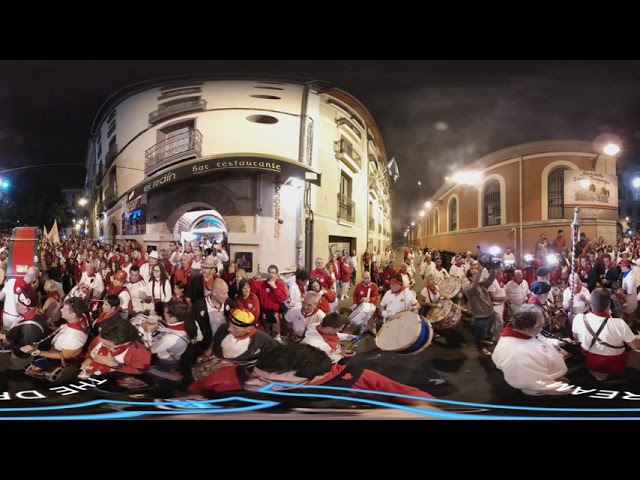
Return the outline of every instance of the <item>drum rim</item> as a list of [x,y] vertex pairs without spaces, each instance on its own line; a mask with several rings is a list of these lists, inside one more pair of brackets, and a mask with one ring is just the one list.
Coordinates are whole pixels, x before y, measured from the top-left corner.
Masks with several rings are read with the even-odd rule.
[[[414,312],[410,310],[403,310],[382,325],[376,336],[375,341],[377,347],[384,351],[400,352],[408,348],[414,344],[418,339],[422,330],[422,320],[423,318],[427,325],[432,334],[428,337],[432,337],[433,328],[431,328],[431,323],[425,318]],[[420,331],[416,337],[409,344],[399,348],[391,350],[392,349],[387,350],[380,348],[378,343],[378,339],[384,330],[386,326],[390,324],[396,316],[401,314],[404,312],[410,312],[416,315],[417,318],[420,323],[421,327]]]
[[[461,277],[450,276],[443,279],[438,285],[441,295],[446,299],[451,299],[457,295],[461,291],[462,287],[462,282]],[[449,296],[443,294],[441,285],[445,282],[455,284],[457,288],[455,292]]]
[[[449,308],[448,307],[447,316],[448,316],[450,311],[454,308],[456,304],[451,299],[447,298],[443,298],[437,301],[436,304],[440,302],[443,302],[447,304],[447,305],[451,304]],[[429,318],[429,314],[431,311],[435,311],[436,310],[429,309],[425,318],[427,320],[432,324],[438,323],[442,321],[444,321],[444,316],[441,320],[433,321]]]

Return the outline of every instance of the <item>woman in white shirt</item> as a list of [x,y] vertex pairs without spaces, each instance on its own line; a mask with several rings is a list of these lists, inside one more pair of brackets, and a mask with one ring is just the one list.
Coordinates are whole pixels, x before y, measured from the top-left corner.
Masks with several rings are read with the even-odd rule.
[[151,268],[150,276],[146,288],[147,297],[144,302],[157,304],[159,302],[166,302],[170,301],[172,295],[172,291],[169,278],[162,264],[158,263]]

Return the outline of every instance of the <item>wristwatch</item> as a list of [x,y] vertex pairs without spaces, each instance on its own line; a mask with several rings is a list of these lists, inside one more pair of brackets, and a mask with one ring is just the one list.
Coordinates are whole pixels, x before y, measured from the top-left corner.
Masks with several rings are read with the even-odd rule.
[[31,356],[32,356],[36,357],[40,355],[41,351],[40,349],[36,349],[31,352]]

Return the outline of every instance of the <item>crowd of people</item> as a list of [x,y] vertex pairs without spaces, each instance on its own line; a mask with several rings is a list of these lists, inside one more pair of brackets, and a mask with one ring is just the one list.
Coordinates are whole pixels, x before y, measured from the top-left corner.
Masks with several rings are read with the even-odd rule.
[[[353,267],[355,260],[341,251],[325,260],[318,258],[312,271],[300,269],[288,278],[282,277],[277,265],[269,265],[267,272],[251,275],[230,259],[224,244],[215,241],[205,244],[171,242],[167,250],[145,250],[132,241],[109,243],[86,237],[72,237],[59,244],[53,244],[43,236],[38,246],[40,260],[22,276],[8,278],[2,287],[2,346],[11,355],[9,370],[52,381],[77,377],[83,379],[96,376],[125,379],[138,375],[175,383],[192,391],[227,391],[228,387],[215,387],[229,367],[242,379],[240,387],[252,385],[244,376],[267,378],[267,373],[291,374],[292,383],[325,383],[348,367],[348,359],[355,354],[348,343],[358,338],[342,330],[349,324],[347,316],[337,309],[338,299],[346,299],[355,281],[355,270],[362,271],[368,286],[377,270],[377,252],[365,263]],[[396,382],[373,371],[366,371],[354,379],[356,388],[366,389],[385,388],[387,392],[431,398],[428,393]],[[358,301],[377,302],[378,291],[357,285],[353,291]],[[258,363],[263,355],[276,350],[285,360],[265,359]],[[303,372],[298,364],[319,363]],[[319,362],[317,351],[326,359]]]

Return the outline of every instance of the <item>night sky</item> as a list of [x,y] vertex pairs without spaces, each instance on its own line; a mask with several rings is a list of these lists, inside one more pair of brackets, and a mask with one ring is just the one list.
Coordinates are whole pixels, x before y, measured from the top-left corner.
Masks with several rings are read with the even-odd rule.
[[32,181],[55,182],[61,188],[83,188],[87,147],[91,125],[100,106],[114,91],[136,82],[170,75],[222,73],[290,75],[326,81],[350,93],[367,107],[380,128],[388,155],[396,158],[400,173],[395,195],[394,227],[400,230],[416,217],[420,207],[451,172],[493,151],[526,142],[557,139],[594,140],[601,134],[616,134],[624,141],[620,166],[637,165],[640,141],[640,61],[552,61],[370,60],[366,61],[324,60],[152,61],[50,61],[0,61],[0,170],[28,165],[78,163],[83,165],[36,168],[10,174],[16,189],[27,174]]

